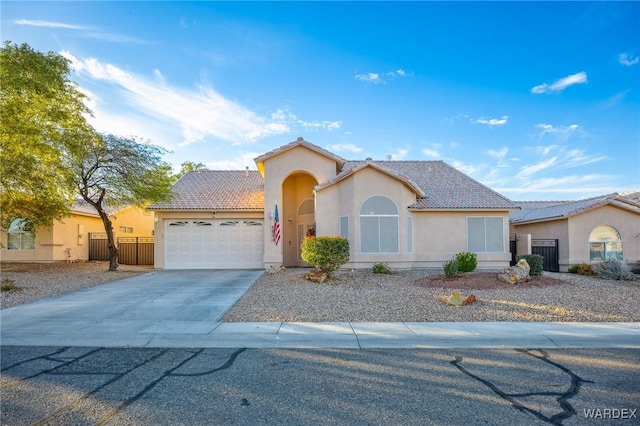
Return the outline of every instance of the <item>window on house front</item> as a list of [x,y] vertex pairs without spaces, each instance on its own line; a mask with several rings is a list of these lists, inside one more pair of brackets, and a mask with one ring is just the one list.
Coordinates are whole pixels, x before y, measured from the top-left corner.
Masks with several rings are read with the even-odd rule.
[[348,216],[342,216],[340,217],[339,226],[339,234],[340,236],[349,240],[349,220]]
[[407,251],[408,253],[412,253],[413,249],[413,237],[412,239],[413,233],[413,226],[412,217],[407,217],[407,225],[406,223],[407,229]]
[[398,253],[398,211],[396,206],[392,200],[383,196],[373,196],[365,201],[362,205],[360,211],[360,247],[362,253]]
[[119,229],[120,232],[125,233],[133,233],[133,227],[120,226]]
[[481,252],[504,252],[504,240],[503,217],[467,217],[467,250],[470,252],[480,253]]
[[35,234],[33,225],[29,220],[22,218],[17,218],[12,221],[7,231],[7,250],[35,250]]
[[589,237],[589,241],[590,261],[603,261],[613,259],[621,261],[623,260],[622,242],[619,232],[613,227],[606,225],[601,225],[593,229]]
[[305,199],[300,205],[298,209],[298,216],[309,215],[313,215],[315,210],[314,200],[312,199]]

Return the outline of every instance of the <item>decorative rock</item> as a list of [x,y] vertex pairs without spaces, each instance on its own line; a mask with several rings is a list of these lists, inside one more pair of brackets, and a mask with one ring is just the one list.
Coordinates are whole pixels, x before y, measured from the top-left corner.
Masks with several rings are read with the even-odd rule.
[[503,272],[498,274],[497,277],[500,281],[511,284],[522,284],[530,279],[529,273],[530,267],[525,259],[521,259],[517,264],[509,268],[504,269]]
[[269,274],[273,274],[281,272],[286,270],[286,268],[285,267],[281,265],[277,267],[272,265],[272,266],[269,267],[267,271]]
[[468,296],[465,296],[456,291],[453,291],[447,302],[447,306],[459,306],[468,305],[476,301],[476,296],[472,294]]
[[464,300],[462,304],[464,305],[468,305],[476,301],[476,296],[472,294],[471,294]]
[[453,291],[448,300],[447,303],[448,306],[461,306],[463,302],[462,296],[461,296],[459,292],[455,291]]
[[309,281],[321,283],[325,281],[329,273],[318,270],[311,270],[305,275],[305,279],[309,280]]

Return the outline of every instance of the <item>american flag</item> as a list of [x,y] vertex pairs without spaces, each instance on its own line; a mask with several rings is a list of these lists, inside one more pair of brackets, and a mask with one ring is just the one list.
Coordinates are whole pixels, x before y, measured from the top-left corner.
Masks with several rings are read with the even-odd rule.
[[278,245],[281,237],[280,223],[279,218],[278,207],[276,203],[275,207],[274,216],[274,222],[272,228],[272,238],[276,245]]

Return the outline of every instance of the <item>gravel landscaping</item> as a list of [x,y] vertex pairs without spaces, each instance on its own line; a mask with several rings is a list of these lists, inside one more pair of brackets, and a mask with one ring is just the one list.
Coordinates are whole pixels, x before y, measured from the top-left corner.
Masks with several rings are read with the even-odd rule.
[[2,263],[0,267],[0,281],[11,280],[18,288],[14,290],[0,292],[0,309],[6,308],[74,291],[139,275],[153,270],[153,266],[142,266],[120,265],[117,271],[108,272],[108,262],[92,262],[78,263],[36,263],[32,264],[22,263]]
[[[402,270],[388,275],[374,274],[369,270],[339,271],[322,284],[304,280],[305,269],[291,269],[273,274],[264,273],[221,319],[225,322],[282,321],[292,322],[297,321],[323,322],[352,321],[432,322],[449,321],[550,321],[606,322],[611,321],[640,322],[640,282],[602,280],[598,278],[567,274],[546,273],[521,286],[509,285],[496,280],[496,273],[478,272],[463,274],[451,279],[446,278],[437,270]],[[5,308],[146,273],[154,269],[147,266],[120,265],[117,272],[108,272],[108,262],[68,263],[43,264],[2,264],[0,279],[13,280],[20,289],[0,292],[0,308]],[[458,307],[446,306],[446,300],[454,289],[465,295],[473,294],[478,299],[472,305]]]
[[[225,322],[277,321],[295,322],[300,321],[324,322],[329,321],[399,321],[403,322],[490,321],[576,321],[584,322],[640,321],[640,282],[608,281],[596,278],[567,274],[546,273],[541,277],[535,277],[528,283],[516,286],[497,281],[496,273],[475,272],[448,279],[440,271],[432,270],[397,271],[390,275],[374,274],[370,270],[339,271],[322,284],[304,280],[304,271],[294,269],[274,274],[264,274],[221,319]],[[446,300],[454,289],[466,295],[474,294],[478,300],[469,306],[446,306]]]

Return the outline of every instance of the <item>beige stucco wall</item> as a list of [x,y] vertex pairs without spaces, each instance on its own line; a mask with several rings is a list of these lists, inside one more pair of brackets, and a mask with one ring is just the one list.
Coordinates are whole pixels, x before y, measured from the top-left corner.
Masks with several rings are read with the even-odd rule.
[[[441,268],[443,262],[449,260],[459,252],[467,251],[466,228],[466,218],[470,216],[503,216],[504,251],[500,253],[478,253],[479,268],[500,268],[508,266],[510,258],[508,240],[509,223],[507,211],[468,212],[450,211],[445,212],[433,211],[409,211],[407,207],[415,202],[415,192],[398,180],[369,166],[336,184],[316,192],[316,220],[319,235],[339,235],[339,216],[349,216],[351,259],[345,268],[368,268],[377,262],[384,262],[395,268],[426,267]],[[359,222],[360,206],[369,198],[378,195],[386,196],[395,202],[399,215],[399,254],[378,254],[360,253],[360,237]],[[412,218],[412,236],[407,235],[408,217]],[[408,238],[412,239],[412,250],[408,252]]]
[[584,262],[589,263],[589,235],[596,226],[607,225],[614,227],[620,233],[622,241],[624,262],[628,264],[640,261],[640,220],[640,214],[609,205],[605,205],[567,218],[531,224],[511,226],[512,232],[531,234],[533,239],[538,238],[559,239],[559,256],[560,270],[565,272],[570,265]]
[[[35,250],[7,250],[7,232],[0,232],[0,237],[4,248],[0,249],[0,259],[4,262],[45,262],[75,260],[89,260],[89,233],[104,233],[103,223],[99,217],[72,213],[69,217],[55,222],[52,227],[36,229]],[[115,237],[124,236],[153,236],[154,217],[152,212],[147,212],[136,207],[131,207],[112,214],[112,221]],[[132,227],[135,233],[123,233],[118,230],[120,226]]]
[[[272,157],[267,158],[264,162],[264,177],[265,181],[264,190],[265,207],[264,216],[265,223],[270,225],[272,221],[270,215],[273,211],[275,203],[278,203],[282,228],[289,227],[288,220],[290,216],[293,221],[293,215],[287,215],[290,211],[282,212],[283,204],[283,184],[290,175],[305,174],[315,181],[321,183],[329,180],[336,176],[336,164],[334,160],[329,158],[303,146],[297,146]],[[265,226],[264,244],[265,248],[264,259],[265,267],[278,267],[283,264],[283,245],[295,241],[293,230],[283,236],[282,242],[277,247],[271,240],[271,226]],[[287,208],[292,205],[296,205],[295,200],[289,199],[287,203]],[[294,198],[299,198],[296,194]],[[316,213],[316,223],[318,218]]]
[[478,263],[478,269],[497,269],[509,266],[510,257],[509,248],[509,229],[508,212],[502,211],[420,211],[414,213],[414,250],[415,256],[414,267],[441,267],[443,262],[450,260],[458,253],[468,251],[467,242],[467,217],[503,217],[503,251],[499,253],[490,252],[486,253],[477,253]]

